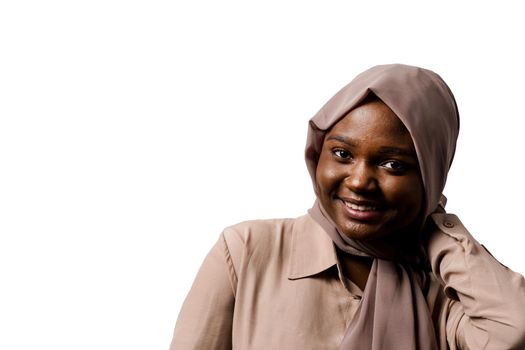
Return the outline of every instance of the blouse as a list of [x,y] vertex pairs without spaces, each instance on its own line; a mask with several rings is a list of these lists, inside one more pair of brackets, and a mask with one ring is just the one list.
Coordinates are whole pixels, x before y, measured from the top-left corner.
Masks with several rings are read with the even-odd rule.
[[[329,237],[309,214],[295,219],[260,220],[245,222],[226,228],[205,259],[182,307],[176,324],[170,350],[259,349],[338,349],[349,324],[360,303],[362,290],[343,276],[335,246]],[[439,349],[525,349],[525,279],[500,263],[473,238],[454,214],[432,214],[437,230],[430,235],[427,250],[432,269],[429,286],[424,293],[434,326]]]

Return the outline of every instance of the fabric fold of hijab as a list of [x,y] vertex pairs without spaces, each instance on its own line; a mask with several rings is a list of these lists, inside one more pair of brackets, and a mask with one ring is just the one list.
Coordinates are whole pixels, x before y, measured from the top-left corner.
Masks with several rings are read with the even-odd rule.
[[[437,208],[454,154],[459,128],[459,115],[453,94],[440,76],[433,72],[422,68],[398,64],[374,66],[359,75],[330,99],[310,121],[305,154],[307,166],[316,192],[316,168],[326,133],[340,120],[372,93],[390,108],[403,123],[411,135],[417,154],[425,195],[423,221]],[[374,260],[360,306],[349,325],[341,345],[341,349],[368,349],[375,350],[396,349],[413,350],[438,349],[433,325],[420,283],[412,268],[418,257],[412,250],[389,249],[353,240],[340,232],[317,199],[309,213],[323,228],[340,250],[349,254],[372,257]]]

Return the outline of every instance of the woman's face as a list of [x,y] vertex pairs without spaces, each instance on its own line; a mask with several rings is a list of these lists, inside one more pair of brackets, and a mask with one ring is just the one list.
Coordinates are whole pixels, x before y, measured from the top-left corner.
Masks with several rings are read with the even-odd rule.
[[373,240],[403,231],[416,222],[423,209],[424,193],[416,152],[409,132],[389,107],[380,100],[366,103],[351,111],[326,134],[316,171],[316,181],[318,197],[324,208],[342,233],[354,240]]

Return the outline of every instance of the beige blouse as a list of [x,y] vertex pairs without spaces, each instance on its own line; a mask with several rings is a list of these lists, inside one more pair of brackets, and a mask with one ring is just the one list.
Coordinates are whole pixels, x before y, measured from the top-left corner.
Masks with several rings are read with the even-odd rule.
[[[296,219],[263,220],[244,222],[226,229],[206,258],[182,307],[175,328],[170,350],[207,349],[288,349],[338,349],[347,327],[361,300],[361,290],[342,275],[335,248],[330,238],[308,214]],[[451,214],[432,214],[438,229],[431,236],[427,250],[431,261],[433,272],[426,298],[433,320],[440,349],[525,349],[525,281],[523,277],[500,264],[467,231],[456,216]]]

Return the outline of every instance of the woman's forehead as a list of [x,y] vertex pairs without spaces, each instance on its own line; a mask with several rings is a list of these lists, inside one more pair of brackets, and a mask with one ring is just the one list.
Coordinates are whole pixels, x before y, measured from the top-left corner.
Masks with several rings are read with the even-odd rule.
[[349,112],[334,125],[326,135],[332,135],[336,133],[349,134],[364,134],[363,136],[371,138],[383,135],[410,135],[404,124],[388,106],[380,100],[375,100],[360,105]]

